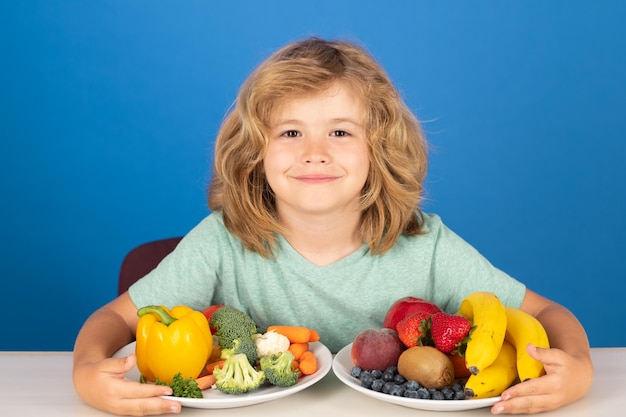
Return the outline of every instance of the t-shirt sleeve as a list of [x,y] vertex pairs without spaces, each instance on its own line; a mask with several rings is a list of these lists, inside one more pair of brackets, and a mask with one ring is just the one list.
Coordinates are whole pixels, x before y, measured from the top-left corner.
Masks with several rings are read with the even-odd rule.
[[192,229],[180,242],[173,252],[166,256],[156,268],[132,285],[129,289],[129,294],[135,305],[139,308],[143,306],[155,304],[171,307],[178,305],[186,305],[199,311],[210,305],[216,285],[217,278],[216,274],[218,258],[217,252],[219,244],[219,231],[210,215]]

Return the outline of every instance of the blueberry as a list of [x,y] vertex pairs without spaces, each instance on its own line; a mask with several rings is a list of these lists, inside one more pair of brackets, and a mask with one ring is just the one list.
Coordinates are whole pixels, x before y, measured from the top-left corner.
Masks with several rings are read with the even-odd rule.
[[371,385],[370,389],[374,391],[381,392],[383,387],[385,383],[382,379],[374,379]]
[[403,396],[404,392],[404,390],[400,385],[394,384],[391,388],[389,392],[390,395],[401,396]]
[[418,382],[414,380],[409,380],[405,385],[405,389],[408,390],[412,390],[416,391],[420,386]]
[[390,393],[391,389],[395,384],[393,382],[389,381],[388,381],[384,383],[382,390],[383,393],[388,394]]
[[377,379],[381,378],[382,374],[382,371],[380,370],[373,370],[370,372],[373,378]]
[[429,390],[423,387],[419,387],[421,388],[418,388],[417,393],[419,399],[430,399],[431,396]]
[[396,374],[394,377],[394,382],[399,385],[401,385],[405,383],[406,382],[406,378],[400,374]]
[[455,393],[451,387],[445,387],[441,389],[441,393],[443,394],[444,399],[449,400],[453,398]]
[[397,366],[391,366],[385,369],[387,370],[384,370],[393,374],[395,374],[399,371],[397,371]]
[[464,400],[465,398],[465,393],[462,391],[454,391],[454,395],[453,399],[456,400]]
[[362,368],[358,366],[353,366],[351,369],[350,374],[352,377],[359,378],[362,371]]
[[387,371],[383,372],[381,377],[385,382],[393,381],[395,377],[395,374],[386,370]]
[[372,384],[374,380],[370,373],[362,372],[360,377],[361,385],[366,388],[371,388]]
[[436,400],[444,400],[445,398],[442,392],[438,390],[433,390],[435,391],[431,392],[431,399]]
[[417,395],[417,390],[410,390],[405,388],[407,387],[404,387],[404,396],[408,398],[417,398],[418,394]]

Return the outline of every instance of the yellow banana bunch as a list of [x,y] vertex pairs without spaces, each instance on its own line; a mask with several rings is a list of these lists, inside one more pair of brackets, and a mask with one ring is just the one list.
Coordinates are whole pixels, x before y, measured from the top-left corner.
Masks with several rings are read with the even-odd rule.
[[529,355],[526,350],[526,346],[529,342],[538,347],[547,348],[549,347],[548,337],[544,328],[540,322],[533,316],[521,310],[507,306],[505,308],[507,319],[507,327],[505,335],[505,339],[515,346],[517,353],[517,371],[521,381],[538,377],[544,374],[544,368],[542,363],[536,360]]
[[505,340],[503,343],[495,361],[490,365],[482,370],[477,374],[469,376],[465,386],[465,397],[469,399],[486,398],[498,396],[515,381],[517,377],[516,358],[516,350],[512,344]]
[[494,362],[501,350],[505,335],[507,324],[507,318],[504,306],[496,295],[490,292],[475,292],[468,295],[462,302],[459,309],[458,314],[465,316],[473,323],[474,328],[470,335],[470,340],[467,344],[465,355],[467,369],[473,374],[478,374]]

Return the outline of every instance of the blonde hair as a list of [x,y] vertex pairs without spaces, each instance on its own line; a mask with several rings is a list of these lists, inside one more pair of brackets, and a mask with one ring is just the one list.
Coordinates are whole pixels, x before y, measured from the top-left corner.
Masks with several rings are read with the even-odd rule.
[[362,240],[368,244],[372,254],[381,254],[391,249],[401,234],[415,235],[421,233],[422,220],[419,208],[423,195],[423,184],[427,169],[427,144],[417,119],[407,107],[385,72],[372,56],[362,48],[352,43],[313,38],[289,44],[277,51],[255,69],[241,87],[235,105],[225,119],[216,140],[212,179],[208,192],[209,208],[214,211],[222,211],[225,227],[241,240],[245,248],[266,257],[274,256],[276,237],[283,230],[277,217],[273,193],[264,177],[263,160],[268,144],[271,115],[274,109],[286,99],[313,95],[323,91],[336,81],[349,86],[365,104],[370,171],[361,198],[362,215],[359,232]]

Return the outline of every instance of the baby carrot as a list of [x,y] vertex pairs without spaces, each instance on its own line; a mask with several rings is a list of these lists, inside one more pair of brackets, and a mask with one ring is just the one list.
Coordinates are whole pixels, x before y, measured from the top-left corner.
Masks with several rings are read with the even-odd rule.
[[295,360],[299,360],[303,352],[308,351],[309,349],[309,344],[310,343],[307,342],[303,343],[291,343],[288,349],[294,356]]
[[319,341],[320,337],[319,333],[315,330],[314,329],[310,329],[310,337],[309,342],[315,342]]
[[313,352],[309,350],[301,354],[299,368],[302,374],[307,375],[311,375],[317,371],[317,360]]
[[212,374],[215,367],[221,368],[222,367],[225,361],[226,360],[218,360],[207,364],[205,368],[208,374]]
[[203,390],[211,388],[216,382],[216,378],[214,375],[210,374],[202,377],[196,378],[195,380],[200,390]]
[[311,329],[303,326],[276,325],[275,325],[267,327],[267,331],[274,331],[287,337],[291,343],[302,343],[309,342],[311,338]]

